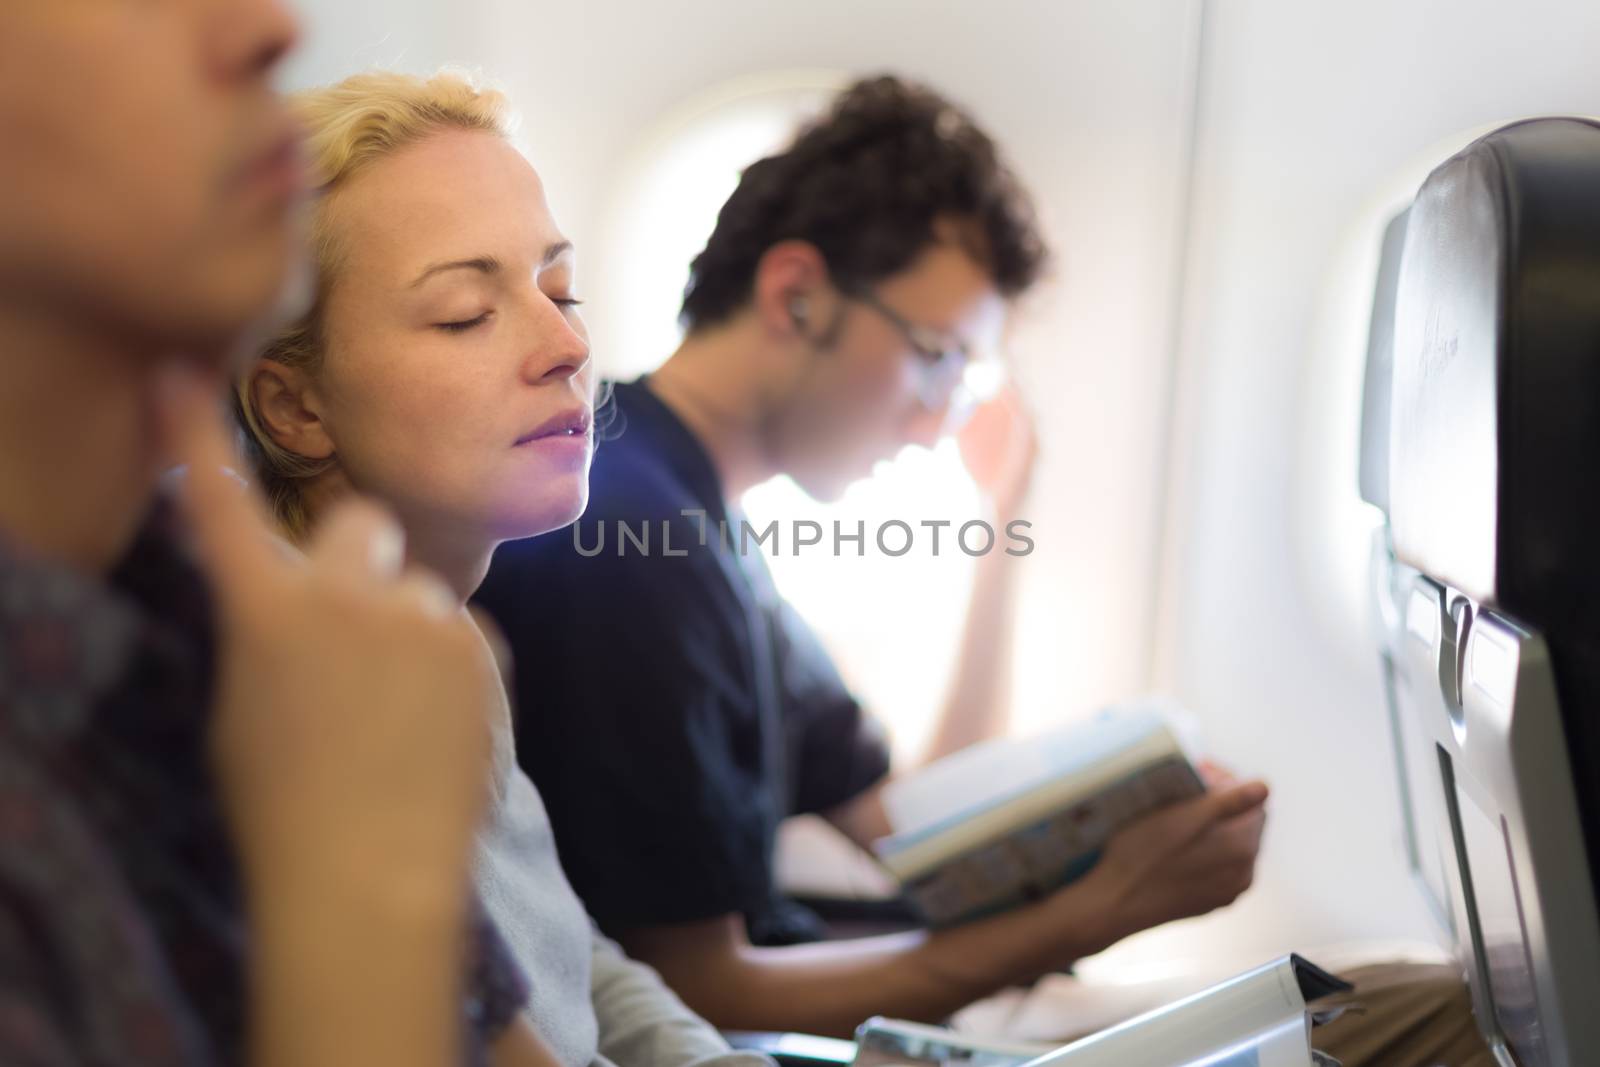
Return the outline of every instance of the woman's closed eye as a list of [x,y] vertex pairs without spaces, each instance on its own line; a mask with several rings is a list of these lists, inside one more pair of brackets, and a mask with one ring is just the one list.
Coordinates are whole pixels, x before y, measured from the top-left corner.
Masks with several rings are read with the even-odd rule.
[[[464,333],[484,324],[493,316],[493,310],[483,312],[474,318],[438,322],[433,324],[434,328],[449,333]],[[584,301],[578,298],[569,296],[553,296],[549,298],[556,306],[564,311],[582,306]]]
[[486,311],[476,317],[469,319],[436,323],[435,328],[448,333],[463,333],[487,322],[493,313]]

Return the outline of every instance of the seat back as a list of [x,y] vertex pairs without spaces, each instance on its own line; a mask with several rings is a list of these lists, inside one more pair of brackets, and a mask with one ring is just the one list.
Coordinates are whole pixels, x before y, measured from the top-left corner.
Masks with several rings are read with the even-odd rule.
[[1434,170],[1389,238],[1388,273],[1376,301],[1363,442],[1362,491],[1389,519],[1374,553],[1375,599],[1413,866],[1467,972],[1479,1025],[1503,1062],[1528,1067],[1579,1067],[1600,1059],[1600,921],[1596,895],[1600,855],[1600,125],[1581,119],[1540,119],[1513,124],[1481,139]]

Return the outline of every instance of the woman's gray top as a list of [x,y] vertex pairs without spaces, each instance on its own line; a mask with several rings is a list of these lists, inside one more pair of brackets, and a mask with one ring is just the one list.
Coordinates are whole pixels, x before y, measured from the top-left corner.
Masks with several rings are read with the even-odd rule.
[[534,785],[514,763],[502,760],[498,774],[501,779],[490,821],[481,839],[477,879],[480,896],[530,981],[529,1018],[565,1067],[772,1067],[763,1055],[731,1051],[716,1030],[691,1012],[650,967],[632,960],[595,928],[560,868],[549,819]]

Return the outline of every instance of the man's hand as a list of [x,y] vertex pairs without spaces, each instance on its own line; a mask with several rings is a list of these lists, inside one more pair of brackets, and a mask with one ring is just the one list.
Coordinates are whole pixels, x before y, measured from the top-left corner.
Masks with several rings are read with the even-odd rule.
[[1171,920],[1200,915],[1233,902],[1251,883],[1265,821],[1266,784],[1256,781],[1226,785],[1196,798],[1158,810],[1123,829],[1108,842],[1100,860],[1084,881],[1094,880],[1110,903],[1113,940]]
[[958,441],[965,465],[982,493],[994,507],[996,516],[1003,523],[1014,519],[1029,486],[1037,456],[1037,443],[1032,418],[1014,385],[1007,385],[996,396],[980,405],[959,432]]

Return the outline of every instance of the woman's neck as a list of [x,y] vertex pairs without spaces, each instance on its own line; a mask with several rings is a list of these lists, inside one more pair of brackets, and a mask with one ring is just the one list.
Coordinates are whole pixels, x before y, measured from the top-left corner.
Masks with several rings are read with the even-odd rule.
[[63,317],[0,302],[0,352],[4,355],[7,381],[0,393],[0,533],[30,553],[90,573],[104,573],[123,555],[147,510],[162,463],[155,418],[155,385],[162,359]]
[[[498,541],[463,530],[457,526],[398,511],[396,516],[404,531],[406,567],[422,567],[444,580],[459,603],[464,605],[483,580]],[[314,538],[318,519],[342,500],[360,491],[336,465],[317,475],[303,487],[305,506],[311,522],[302,536]]]
[[[516,765],[509,705],[503,682],[509,676],[511,657],[496,629],[484,626],[484,616],[466,604],[483,580],[498,541],[462,533],[459,527],[446,528],[447,524],[422,520],[414,515],[397,514],[405,536],[405,569],[420,568],[445,582],[462,617],[470,620],[502,680],[487,710],[494,737],[490,781],[493,797],[490,813],[493,818],[503,805]],[[317,521],[358,490],[340,468],[335,465],[315,476],[301,488],[309,523],[297,535],[297,541],[315,540]]]
[[407,566],[421,566],[443,580],[461,605],[465,604],[481,583],[487,572],[496,544],[492,541],[467,543],[438,536],[433,537],[407,529]]

